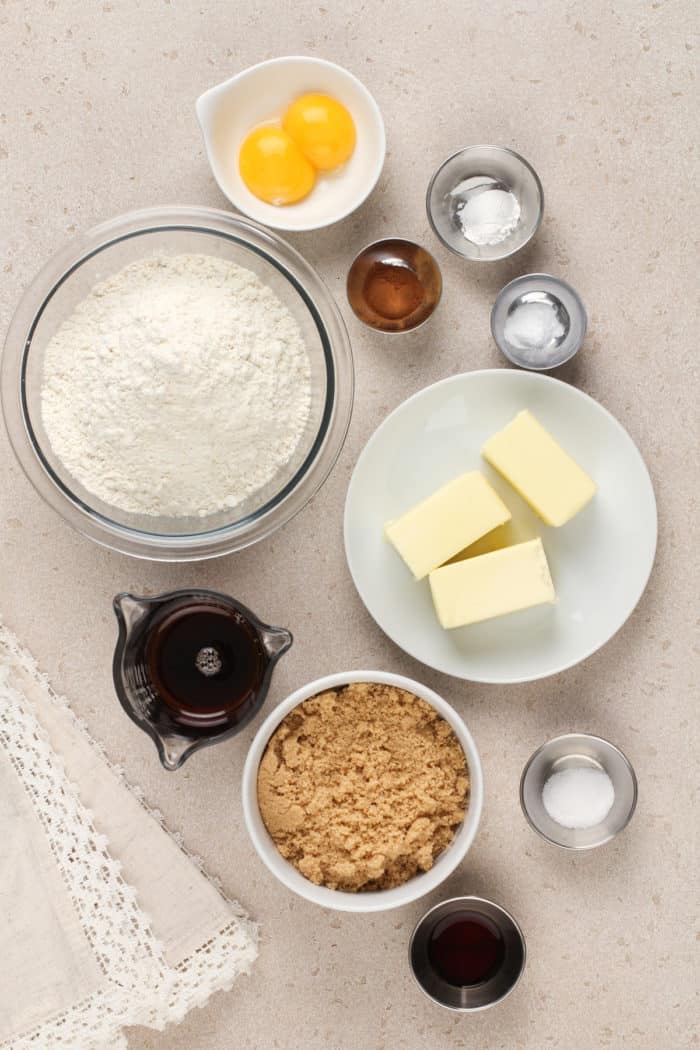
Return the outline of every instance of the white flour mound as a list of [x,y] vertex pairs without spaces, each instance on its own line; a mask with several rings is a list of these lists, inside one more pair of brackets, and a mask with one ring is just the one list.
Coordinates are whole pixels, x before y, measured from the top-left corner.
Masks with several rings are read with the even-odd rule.
[[144,258],[132,263],[93,289],[51,339],[46,350],[42,392],[42,419],[52,450],[87,491],[122,511],[163,516],[203,516],[235,506],[269,482],[292,457],[309,420],[311,400],[310,362],[299,326],[285,305],[255,274],[229,261],[198,254]]

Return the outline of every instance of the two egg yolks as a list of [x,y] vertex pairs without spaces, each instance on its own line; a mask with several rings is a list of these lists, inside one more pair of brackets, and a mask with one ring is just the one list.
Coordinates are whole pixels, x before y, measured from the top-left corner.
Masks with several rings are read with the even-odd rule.
[[330,171],[346,162],[354,150],[356,138],[355,126],[350,113],[340,102],[328,96],[312,93],[297,98],[287,109],[280,127],[276,125],[265,125],[252,130],[244,141],[239,156],[239,170],[245,185],[258,198],[275,205],[291,204],[301,200],[308,195],[315,183],[317,171]]

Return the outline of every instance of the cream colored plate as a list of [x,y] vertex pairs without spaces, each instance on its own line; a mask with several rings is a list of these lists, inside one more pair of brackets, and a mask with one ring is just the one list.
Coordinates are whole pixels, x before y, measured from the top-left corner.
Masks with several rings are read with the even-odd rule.
[[[345,511],[345,547],[349,568],[364,605],[385,633],[411,656],[440,671],[467,680],[497,683],[521,682],[545,677],[577,664],[605,644],[630,616],[645,589],[654,560],[657,534],[656,502],[649,474],[637,448],[623,427],[606,409],[578,389],[541,374],[502,369],[460,374],[424,389],[399,406],[376,430],[359,458],[348,489]],[[482,469],[514,514],[508,540],[513,543],[541,534],[559,599],[557,606],[544,606],[453,631],[442,631],[435,618],[427,580],[416,583],[383,534],[384,522],[399,515],[454,476],[469,469]],[[558,529],[547,527],[479,455],[484,441],[522,409],[528,407],[595,480],[599,488],[592,502],[569,523]]]

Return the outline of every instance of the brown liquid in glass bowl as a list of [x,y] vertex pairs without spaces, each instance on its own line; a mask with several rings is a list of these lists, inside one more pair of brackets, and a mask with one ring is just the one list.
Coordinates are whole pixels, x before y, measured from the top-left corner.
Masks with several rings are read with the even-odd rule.
[[168,709],[172,720],[183,727],[209,729],[225,725],[235,725],[242,713],[247,713],[251,701],[263,678],[268,661],[256,628],[234,609],[212,604],[191,602],[174,608],[154,617],[146,644],[145,655],[153,689]]
[[367,246],[355,259],[348,274],[347,285],[348,300],[357,317],[369,326],[383,332],[403,332],[415,329],[431,316],[440,299],[442,287],[440,271],[431,254],[415,243],[400,239],[387,239]]

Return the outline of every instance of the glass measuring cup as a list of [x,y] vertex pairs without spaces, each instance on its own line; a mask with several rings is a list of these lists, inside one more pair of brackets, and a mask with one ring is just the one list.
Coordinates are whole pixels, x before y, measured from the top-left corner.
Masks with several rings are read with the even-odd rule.
[[149,598],[120,593],[114,598],[114,610],[120,627],[114,656],[113,675],[117,696],[128,717],[154,740],[164,769],[176,771],[195,751],[239,733],[260,709],[266,697],[275,663],[292,644],[292,635],[286,629],[263,624],[248,608],[223,593],[202,589],[178,590]]

